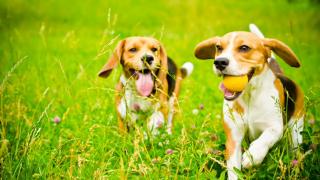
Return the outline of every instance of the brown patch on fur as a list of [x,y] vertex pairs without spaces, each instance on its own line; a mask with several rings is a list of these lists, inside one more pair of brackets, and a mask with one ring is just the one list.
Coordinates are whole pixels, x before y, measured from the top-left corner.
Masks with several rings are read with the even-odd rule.
[[300,87],[298,86],[296,86],[297,100],[296,98],[295,105],[295,109],[293,115],[296,119],[301,118],[303,115],[304,117],[305,112],[304,107],[304,95]]
[[244,110],[242,106],[240,105],[238,101],[235,101],[233,105],[233,108],[238,114],[243,115],[244,114]]
[[[259,65],[263,65],[265,63],[268,56],[268,52],[266,48],[260,43],[260,39],[256,36],[250,33],[239,32],[235,38],[234,43],[233,41],[234,45],[233,54],[235,55],[235,59],[240,63],[245,66]],[[245,52],[239,52],[239,48],[243,45],[247,45],[251,49],[249,51]]]
[[160,113],[161,111],[164,117],[164,120],[167,121],[168,119],[168,101],[162,101],[159,103],[161,104],[160,111]]
[[[182,73],[179,69],[176,73],[175,82],[175,87],[173,92],[171,96],[172,97],[174,98],[174,105],[173,116],[175,116],[179,111],[179,105],[178,98],[180,91],[181,84],[183,79],[182,74]],[[174,124],[174,120],[172,123],[172,129],[173,131]]]
[[166,52],[162,45],[160,45],[160,54],[159,52],[161,65],[160,67],[160,71],[158,77],[159,80],[156,81],[157,93],[156,95],[160,101],[161,106],[160,109],[160,110],[163,114],[165,119],[167,120],[168,116],[168,96],[169,98],[168,91],[168,82],[166,78],[167,78],[168,68],[168,60]]
[[276,78],[274,82],[274,84],[276,88],[279,93],[279,102],[282,108],[283,107],[284,107],[285,104],[284,89],[280,79]]
[[176,79],[176,82],[174,92],[177,98],[179,95],[181,84],[182,78],[183,80],[182,74],[180,70],[178,70],[176,76],[175,81]]
[[263,71],[264,73],[264,71],[266,67],[266,63],[262,64],[259,68],[256,68],[255,67],[253,76],[257,76],[261,74]]
[[285,104],[284,102],[285,106],[287,120],[291,119],[293,116],[296,120],[297,119],[304,116],[305,115],[304,102],[304,96],[302,91],[298,85],[296,83],[285,76],[280,74],[277,74],[277,77],[281,82],[285,92],[284,94]]
[[233,154],[235,150],[235,146],[236,144],[232,137],[232,133],[230,127],[225,123],[227,122],[223,122],[223,125],[227,140],[226,141],[226,146],[225,159],[228,160],[232,154]]
[[[121,102],[121,95],[123,88],[123,86],[121,82],[119,82],[116,87],[116,94],[115,98],[116,110],[117,108]],[[124,133],[127,132],[127,129],[122,118],[121,117],[118,111],[117,109],[118,125],[120,133]]]

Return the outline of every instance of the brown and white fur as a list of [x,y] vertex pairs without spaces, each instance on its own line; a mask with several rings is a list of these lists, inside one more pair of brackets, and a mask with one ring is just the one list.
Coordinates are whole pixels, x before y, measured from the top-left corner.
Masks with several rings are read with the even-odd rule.
[[119,64],[121,64],[123,71],[119,82],[116,87],[116,106],[118,117],[118,124],[121,131],[125,132],[134,127],[137,122],[147,123],[148,129],[154,134],[158,134],[158,128],[162,127],[166,124],[168,134],[171,134],[173,122],[173,116],[175,112],[175,107],[179,93],[181,82],[183,78],[191,74],[193,67],[192,63],[185,63],[181,69],[178,68],[170,58],[168,58],[165,50],[158,40],[148,37],[129,37],[119,42],[110,58],[99,73],[99,77],[108,77],[113,69]]
[[[292,67],[299,67],[300,63],[297,57],[289,47],[279,40],[263,38],[262,34],[256,26],[252,25],[249,28],[255,33],[249,32],[230,32],[221,37],[214,37],[197,44],[195,51],[195,56],[200,59],[215,59],[213,68],[215,73],[219,76],[230,75],[236,76],[243,75],[248,75],[249,81],[245,88],[242,92],[230,92],[226,93],[227,89],[221,88],[225,94],[223,109],[224,128],[226,135],[226,156],[229,179],[238,179],[232,168],[248,168],[254,165],[258,165],[262,162],[270,148],[272,148],[275,143],[280,140],[287,124],[292,130],[292,135],[293,147],[297,147],[302,141],[302,137],[300,133],[303,129],[304,109],[304,96],[300,88],[291,80],[284,76],[278,65],[272,55],[272,51],[276,54]],[[242,154],[241,143],[245,137],[249,137],[251,143],[248,149]]]

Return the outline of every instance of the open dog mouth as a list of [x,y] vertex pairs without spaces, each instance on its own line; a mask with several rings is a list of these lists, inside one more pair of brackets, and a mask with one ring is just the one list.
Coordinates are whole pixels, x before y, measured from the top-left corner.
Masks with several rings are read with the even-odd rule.
[[130,69],[130,72],[132,76],[136,79],[135,83],[137,92],[142,96],[147,97],[152,93],[154,86],[154,80],[153,76],[152,71],[148,69],[138,70]]
[[219,88],[224,94],[224,98],[227,100],[231,101],[237,98],[242,92],[243,91],[239,92],[234,92],[229,90],[225,87],[223,83],[220,83]]
[[254,73],[254,69],[253,69],[247,74],[243,75],[239,75],[235,76],[226,74],[223,75],[224,80],[220,83],[219,88],[223,93],[226,100],[230,101],[234,100],[239,97],[252,77]]

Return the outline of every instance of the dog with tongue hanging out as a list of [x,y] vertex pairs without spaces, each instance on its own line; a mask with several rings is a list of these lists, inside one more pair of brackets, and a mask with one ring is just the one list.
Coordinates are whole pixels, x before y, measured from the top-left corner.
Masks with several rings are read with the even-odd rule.
[[158,40],[148,37],[129,37],[119,42],[110,58],[99,73],[99,76],[104,78],[108,77],[113,69],[119,64],[121,64],[123,71],[119,82],[116,87],[116,106],[118,117],[118,122],[120,130],[126,132],[135,126],[135,124],[145,124],[152,133],[154,135],[158,134],[158,129],[162,127],[166,127],[169,134],[172,132],[173,120],[176,105],[182,79],[191,74],[193,68],[193,64],[189,62],[185,63],[182,68],[178,68],[172,60],[167,55],[165,50]]

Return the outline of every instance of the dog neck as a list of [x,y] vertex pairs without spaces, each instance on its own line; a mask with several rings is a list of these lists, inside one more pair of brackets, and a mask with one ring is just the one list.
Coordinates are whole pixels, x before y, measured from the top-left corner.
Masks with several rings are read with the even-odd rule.
[[248,104],[256,99],[258,99],[259,96],[261,96],[265,95],[265,92],[270,90],[274,88],[274,81],[276,78],[276,77],[272,70],[266,65],[267,66],[264,66],[262,70],[258,75],[254,75],[247,86],[243,93],[239,98],[243,102],[247,104]]

